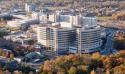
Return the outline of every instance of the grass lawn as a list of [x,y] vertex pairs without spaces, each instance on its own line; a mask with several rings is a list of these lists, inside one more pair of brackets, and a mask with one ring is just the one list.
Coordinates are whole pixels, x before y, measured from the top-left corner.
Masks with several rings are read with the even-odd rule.
[[112,18],[111,16],[97,16],[97,19],[100,20],[108,20]]

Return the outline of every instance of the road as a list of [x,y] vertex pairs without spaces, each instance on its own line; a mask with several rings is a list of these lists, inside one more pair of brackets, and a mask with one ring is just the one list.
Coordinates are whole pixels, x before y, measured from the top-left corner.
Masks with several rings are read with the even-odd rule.
[[106,38],[107,40],[105,46],[105,47],[101,52],[102,54],[107,55],[111,53],[113,54],[117,53],[117,50],[113,49],[113,38],[115,35],[117,30],[111,29],[106,29],[106,34],[107,34]]

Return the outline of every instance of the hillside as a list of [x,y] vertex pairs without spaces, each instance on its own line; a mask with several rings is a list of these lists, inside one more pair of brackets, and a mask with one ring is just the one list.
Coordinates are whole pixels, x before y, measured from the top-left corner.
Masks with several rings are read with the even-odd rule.
[[97,52],[91,55],[87,54],[82,54],[81,56],[72,54],[70,55],[68,55],[55,58],[57,59],[52,60],[48,60],[44,62],[44,65],[41,65],[39,72],[39,74],[103,74],[101,73],[106,74],[124,74],[125,72],[125,51],[121,51],[117,54],[115,55],[103,56],[99,54],[101,53]]

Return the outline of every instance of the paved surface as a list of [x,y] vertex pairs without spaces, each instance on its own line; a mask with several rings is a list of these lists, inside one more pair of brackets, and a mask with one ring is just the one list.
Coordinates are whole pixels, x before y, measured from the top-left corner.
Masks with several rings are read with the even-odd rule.
[[117,50],[113,49],[113,37],[114,37],[117,30],[111,29],[106,29],[106,33],[107,35],[106,40],[107,38],[105,46],[105,48],[100,52],[105,55],[112,53],[114,54],[117,53]]

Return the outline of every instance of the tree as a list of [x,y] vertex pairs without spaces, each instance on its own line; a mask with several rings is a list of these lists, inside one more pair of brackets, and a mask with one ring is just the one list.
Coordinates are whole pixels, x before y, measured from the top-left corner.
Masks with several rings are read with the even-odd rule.
[[98,52],[94,53],[92,55],[93,60],[94,59],[99,59],[101,56],[102,55]]
[[115,20],[125,20],[125,16],[124,18],[125,14],[125,12],[119,12],[114,14],[113,13],[112,18]]
[[57,74],[65,74],[65,72],[59,71],[58,70]]
[[4,21],[4,19],[2,18],[0,18],[0,21]]
[[4,74],[2,70],[0,68],[0,74]]
[[113,47],[116,49],[125,49],[125,38],[124,34],[121,33],[123,32],[118,32],[116,35],[116,37],[114,37],[113,42]]
[[105,74],[110,74],[110,69],[106,69],[106,70]]
[[45,61],[43,69],[44,71],[51,72],[52,68],[52,65],[50,61],[48,60],[46,61]]
[[5,52],[2,52],[2,56],[5,57],[6,56]]
[[[55,59],[55,66],[58,67],[63,67],[64,65],[64,57],[57,57],[59,58]],[[63,60],[63,61],[62,62],[62,60]]]
[[52,72],[48,72],[48,74],[54,74]]
[[3,74],[2,68],[0,64],[0,74]]
[[66,74],[66,70],[64,68],[60,68],[57,73],[58,74]]
[[112,66],[112,61],[110,57],[106,57],[104,61],[103,59],[103,63],[106,69],[111,69],[112,68],[111,64]]
[[77,73],[80,74],[87,74],[87,70],[86,72],[87,66],[85,65],[78,65],[77,68]]
[[1,38],[6,35],[8,34],[8,32],[3,30],[0,31],[0,36]]
[[1,48],[0,50],[0,55],[1,57],[3,52]]
[[10,55],[10,60],[13,60],[14,58],[14,54],[12,52]]
[[93,70],[89,73],[91,74],[95,74],[97,73]]
[[124,74],[125,72],[125,68],[122,64],[121,66],[117,66],[114,68],[113,69],[113,74]]
[[40,74],[48,74],[48,72],[44,71]]
[[68,72],[70,74],[77,74],[77,68],[72,66],[72,68],[71,66]]
[[37,42],[34,40],[28,40],[28,44],[31,45],[35,44]]

